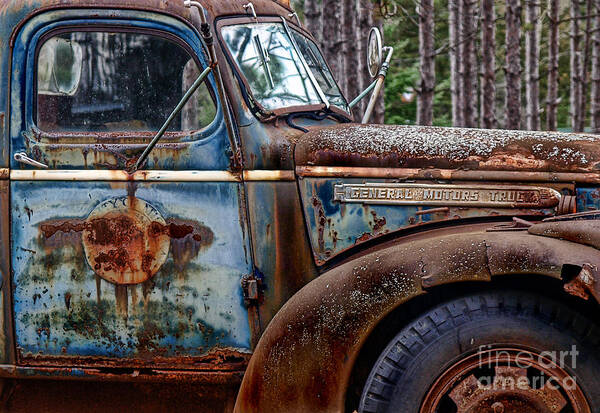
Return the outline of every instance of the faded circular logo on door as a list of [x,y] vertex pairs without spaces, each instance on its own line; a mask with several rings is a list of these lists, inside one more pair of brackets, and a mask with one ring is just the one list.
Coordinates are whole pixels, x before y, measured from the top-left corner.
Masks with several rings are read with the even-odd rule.
[[97,206],[90,214],[86,220],[82,236],[83,244],[87,261],[95,273],[107,281],[116,284],[136,284],[141,283],[153,277],[164,263],[169,253],[170,239],[166,229],[166,222],[158,211],[151,205],[140,199],[132,197],[123,197],[105,201]]

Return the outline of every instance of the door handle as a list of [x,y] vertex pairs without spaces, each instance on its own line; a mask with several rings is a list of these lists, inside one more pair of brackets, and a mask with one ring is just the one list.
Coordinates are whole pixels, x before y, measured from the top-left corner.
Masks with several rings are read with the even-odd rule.
[[18,153],[15,153],[14,156],[15,161],[29,165],[40,168],[46,169],[49,167],[48,166],[42,163],[32,159],[28,157],[26,153],[22,152]]

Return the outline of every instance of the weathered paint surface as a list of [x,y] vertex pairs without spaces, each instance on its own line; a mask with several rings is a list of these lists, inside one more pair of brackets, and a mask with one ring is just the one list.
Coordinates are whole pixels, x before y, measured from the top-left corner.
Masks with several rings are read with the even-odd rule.
[[[438,208],[434,206],[384,205],[370,205],[358,203],[342,203],[334,200],[334,185],[342,183],[347,184],[365,183],[360,179],[302,178],[299,183],[301,191],[306,220],[309,231],[311,243],[317,263],[321,264],[342,252],[375,238],[403,229],[415,229],[424,224],[481,217],[516,216],[547,216],[553,214],[554,208],[538,209],[524,209],[461,207]],[[395,182],[391,180],[373,179],[368,182]]]
[[[218,349],[236,349],[242,353],[250,349],[250,332],[240,287],[241,276],[252,272],[244,226],[239,214],[239,184],[221,183],[113,183],[12,182],[12,255],[16,341],[21,360],[35,363],[37,359],[71,356],[112,359],[115,364],[128,364],[127,359],[159,364],[162,357],[172,366],[194,363],[194,357],[205,356]],[[131,216],[119,209],[109,208],[109,214],[100,218],[93,212],[107,202],[124,205],[123,198],[150,204],[157,217],[146,225],[129,222]],[[144,254],[150,254],[152,265],[146,281],[124,283],[106,276],[108,269],[114,274],[143,271]],[[168,255],[157,261],[160,251],[151,249],[153,241],[163,244],[166,239]],[[87,245],[105,247],[93,253]],[[149,244],[139,245],[140,237],[147,238]],[[163,217],[165,224],[158,222],[158,215]]]
[[258,273],[262,275],[262,285],[263,297],[259,304],[261,332],[290,297],[301,288],[318,276],[312,256],[312,252],[302,213],[301,201],[295,182],[251,182],[246,184],[249,208],[249,220],[251,228],[254,251],[254,260]]
[[577,210],[581,212],[591,211],[600,209],[600,188],[594,187],[577,187]]
[[596,172],[600,161],[599,136],[592,134],[468,129],[414,126],[369,125],[338,126],[320,129],[306,135],[298,144],[295,154],[297,165],[336,166],[352,166],[386,168],[432,168],[509,171]]

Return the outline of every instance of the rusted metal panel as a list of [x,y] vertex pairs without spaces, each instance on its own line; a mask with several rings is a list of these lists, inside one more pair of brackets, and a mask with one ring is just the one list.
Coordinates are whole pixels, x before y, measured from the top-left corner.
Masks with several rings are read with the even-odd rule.
[[15,363],[12,317],[11,306],[10,256],[10,220],[9,197],[9,182],[6,180],[0,180],[0,238],[2,241],[0,244],[0,288],[1,292],[0,297],[0,363]]
[[[296,129],[291,128],[285,124],[283,120],[266,123],[259,122],[256,118],[244,105],[240,103],[237,114],[240,125],[240,138],[246,169],[287,170],[294,170],[294,146],[303,139],[304,133]],[[335,124],[330,120],[317,121],[309,119],[298,119],[294,122],[303,127],[313,127],[320,124],[322,125]],[[238,101],[243,102],[241,95]]]
[[13,270],[16,343],[20,361],[29,364],[49,364],[135,366],[149,365],[176,368],[240,369],[245,365],[250,347],[250,333],[240,285],[242,276],[252,272],[245,226],[240,214],[241,183],[80,182],[76,185],[68,182],[18,181],[11,184],[12,242],[11,258]]
[[[219,386],[235,386],[241,383],[243,375],[243,370],[235,371],[202,371],[147,369],[143,370],[133,368],[126,370],[122,369],[114,371],[107,369],[70,367],[57,367],[0,365],[0,377],[5,378],[19,379],[34,378],[53,380],[85,380],[107,382],[152,383],[187,383],[196,385]],[[211,388],[212,392],[219,392],[218,388]]]
[[[322,264],[339,254],[375,238],[403,229],[415,229],[422,225],[437,222],[448,222],[472,218],[508,216],[548,216],[554,213],[554,207],[540,208],[517,208],[462,206],[452,206],[452,202],[448,202],[448,207],[440,208],[435,205],[388,205],[364,203],[343,203],[335,200],[335,185],[363,185],[365,180],[352,179],[302,178],[299,182],[307,224],[316,262]],[[367,182],[392,184],[398,181],[374,179]],[[433,182],[418,181],[424,185]]]
[[564,285],[564,290],[570,294],[581,298],[585,300],[589,299],[591,294],[597,302],[600,303],[600,275],[597,267],[591,265],[587,263],[582,266],[582,267],[578,275],[571,281]]
[[[23,10],[30,12],[37,9],[76,8],[97,8],[151,10],[171,14],[187,20],[191,20],[189,8],[184,7],[183,2],[174,2],[166,0],[127,0],[123,1],[109,0],[94,1],[90,0],[72,0],[68,2],[57,0],[40,0],[28,2],[17,0],[1,0],[0,5],[0,15],[17,13]],[[219,1],[199,0],[209,12],[211,17],[231,15],[246,15],[247,13],[243,6],[246,2],[239,0]],[[271,15],[275,14],[287,16],[290,10],[288,2],[268,0],[254,0],[253,3],[257,14]]]
[[302,214],[301,202],[295,182],[251,182],[246,184],[249,208],[249,218],[251,230],[255,265],[262,278],[262,298],[259,304],[260,322],[261,332],[284,304],[293,294],[318,275],[314,262]]
[[432,286],[460,281],[486,281],[492,277],[507,274],[538,274],[560,279],[563,264],[580,265],[587,263],[596,266],[600,264],[600,252],[594,248],[573,243],[519,232],[506,233],[474,231],[474,227],[463,227],[462,232],[436,236],[436,231],[401,240],[386,248],[380,248],[325,273],[298,292],[271,322],[260,341],[247,370],[236,404],[236,412],[291,411],[327,412],[344,410],[345,393],[356,357],[369,334],[379,321],[393,309]]
[[414,126],[368,125],[338,126],[320,129],[306,135],[297,145],[295,155],[297,164],[303,166],[319,166],[389,168],[428,168],[508,171],[580,172],[596,172],[600,157],[600,136],[587,134],[571,134],[551,132],[537,132],[449,128]]
[[573,214],[572,219],[563,218],[559,221],[548,221],[537,224],[528,229],[529,233],[542,236],[568,240],[574,242],[591,246],[600,250],[600,219],[600,214],[577,216],[577,214]]
[[[243,6],[248,3],[243,0],[223,1],[200,0],[211,16],[244,15],[248,15],[248,11]],[[267,0],[256,0],[252,2],[257,15],[279,15],[283,16],[291,22],[296,23],[295,19],[293,19],[288,15],[291,10],[288,6],[287,1]]]
[[[5,107],[0,104],[0,167],[4,168],[9,165],[7,161],[8,157],[8,150],[9,150],[7,142],[4,140],[7,135],[5,132]],[[2,79],[2,75],[0,71],[0,90],[7,90],[8,86],[1,83]]]

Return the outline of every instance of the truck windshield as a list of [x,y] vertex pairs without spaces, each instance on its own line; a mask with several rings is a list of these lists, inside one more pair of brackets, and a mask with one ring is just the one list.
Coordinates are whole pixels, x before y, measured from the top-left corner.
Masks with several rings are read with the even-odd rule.
[[[295,106],[317,105],[323,102],[296,50],[282,23],[254,23],[229,26],[222,28],[222,36],[230,52],[248,83],[255,99],[266,109],[271,110]],[[323,92],[329,103],[347,111],[347,103],[326,64],[318,48],[312,41],[293,29],[292,35],[313,77]]]

